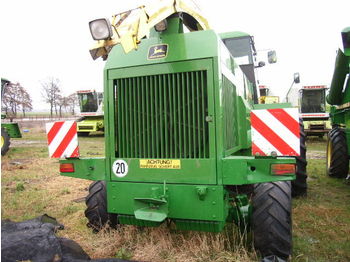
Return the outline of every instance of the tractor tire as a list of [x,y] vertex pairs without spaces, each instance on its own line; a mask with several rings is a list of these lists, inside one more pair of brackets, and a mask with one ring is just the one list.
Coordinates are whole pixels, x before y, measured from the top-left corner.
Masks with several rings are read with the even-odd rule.
[[326,169],[327,174],[331,177],[340,178],[346,178],[348,174],[349,170],[349,163],[348,148],[346,136],[344,130],[336,126],[329,132],[327,144],[326,165]]
[[302,120],[300,120],[300,156],[296,157],[296,179],[292,181],[292,197],[296,197],[305,196],[307,195],[307,174],[306,169],[307,165],[306,154],[306,134],[305,134]]
[[87,226],[97,233],[106,225],[108,225],[113,228],[116,228],[118,224],[118,217],[116,214],[112,214],[107,212],[107,202],[106,181],[94,181],[89,187],[89,193],[85,200],[87,208],[85,211],[85,215],[88,220]]
[[276,182],[256,184],[254,187],[253,202],[252,229],[255,249],[264,257],[272,255],[278,256],[279,258],[286,259],[291,255],[292,245],[292,231],[291,208],[291,183],[288,181],[279,181]]
[[10,135],[9,137],[8,133],[5,128],[1,128],[1,155],[4,156],[7,152],[9,150],[10,142]]

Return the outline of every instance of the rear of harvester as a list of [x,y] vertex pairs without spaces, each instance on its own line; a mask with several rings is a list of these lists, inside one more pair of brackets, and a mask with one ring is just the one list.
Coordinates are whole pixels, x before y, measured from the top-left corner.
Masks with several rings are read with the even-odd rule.
[[108,220],[111,225],[126,224],[141,226],[157,226],[166,221],[174,223],[177,229],[217,232],[222,230],[227,222],[234,222],[243,228],[252,227],[256,246],[264,255],[275,254],[281,257],[288,257],[291,249],[291,195],[290,182],[294,177],[295,160],[291,158],[251,156],[251,142],[249,113],[252,107],[253,87],[241,71],[216,33],[210,30],[187,33],[181,33],[181,22],[179,18],[168,19],[168,30],[161,33],[153,31],[151,37],[142,41],[137,50],[125,54],[121,46],[115,46],[110,53],[104,70],[105,118],[105,158],[93,159],[71,159],[61,160],[61,164],[70,165],[74,167],[61,175],[97,180],[90,186],[86,214],[90,226],[98,231]]

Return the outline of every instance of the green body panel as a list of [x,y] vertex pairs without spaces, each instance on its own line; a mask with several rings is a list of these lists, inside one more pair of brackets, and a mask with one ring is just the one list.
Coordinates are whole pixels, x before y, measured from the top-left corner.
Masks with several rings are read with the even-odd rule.
[[295,163],[295,159],[290,157],[271,158],[259,158],[251,157],[235,156],[231,156],[222,159],[223,171],[222,169],[223,179],[223,185],[236,185],[251,184],[268,182],[286,180],[291,180],[291,175],[293,178],[294,174],[291,174],[287,176],[271,176],[271,164],[275,164],[288,163],[292,164]]
[[248,33],[240,31],[233,31],[235,32],[230,32],[220,33],[219,35],[221,39],[236,38],[251,36]]
[[193,220],[177,219],[173,219],[177,229],[182,230],[202,231],[209,232],[221,232],[223,229],[226,223],[225,221],[216,221],[210,220],[212,221],[198,220]]
[[160,222],[148,221],[144,220],[136,219],[134,215],[127,215],[119,214],[118,217],[118,221],[122,224],[133,225],[143,227],[145,226],[150,227],[156,227],[160,225],[161,224]]
[[333,125],[337,125],[343,127],[345,130],[348,148],[349,155],[350,157],[350,77],[350,27],[346,27],[342,32],[342,37],[344,50],[343,51],[339,49],[337,54],[333,76],[330,89],[327,98],[327,102],[332,105],[330,111],[330,118]]
[[74,165],[74,172],[66,173],[61,173],[61,175],[72,177],[96,181],[99,180],[107,180],[106,172],[107,172],[105,163],[106,159],[104,158],[69,158],[71,159],[60,160],[60,163],[73,163]]
[[[270,157],[235,156],[226,157],[221,159],[222,170],[222,174],[218,174],[218,181],[210,183],[204,183],[206,176],[200,181],[200,171],[198,177],[194,174],[184,172],[184,170],[194,171],[197,168],[205,163],[203,160],[181,160],[181,169],[165,169],[139,168],[139,159],[126,160],[129,169],[128,174],[124,177],[118,177],[110,170],[106,169],[105,162],[106,158],[97,158],[61,159],[59,163],[73,163],[75,167],[75,171],[70,173],[60,173],[63,175],[78,178],[92,180],[104,180],[116,182],[136,182],[141,181],[139,177],[143,177],[142,182],[153,183],[182,184],[195,184],[199,186],[202,184],[207,185],[211,184],[232,185],[239,185],[252,184],[273,181],[290,180],[294,179],[294,174],[283,176],[271,176],[271,164],[291,164],[295,163],[295,159],[290,157],[277,157],[279,158]],[[207,174],[216,174],[214,169],[210,173],[206,169]],[[204,171],[206,166],[204,164],[204,168],[199,170]],[[111,177],[106,176],[110,173]],[[195,162],[195,168],[192,166]]]
[[6,129],[6,130],[8,133],[10,138],[21,138],[22,136],[21,131],[20,131],[18,123],[1,123],[1,127]]
[[264,109],[268,109],[285,108],[290,108],[293,106],[289,103],[275,103],[271,104],[254,104],[253,107],[255,110]]
[[[233,204],[234,192],[230,192],[229,186],[294,179],[294,173],[283,176],[272,176],[270,168],[271,163],[296,163],[294,158],[271,157],[261,158],[251,156],[251,143],[250,112],[253,107],[254,88],[240,69],[218,35],[212,30],[187,33],[175,33],[171,31],[160,33],[153,33],[154,37],[143,40],[135,51],[125,54],[121,46],[116,46],[110,51],[104,72],[105,159],[76,159],[60,160],[61,163],[74,163],[75,171],[64,175],[94,180],[107,180],[108,212],[120,214],[120,223],[144,226],[156,226],[169,218],[181,229],[212,231],[221,231],[227,220],[238,222],[249,218],[250,206],[241,195],[239,203]],[[174,161],[178,164],[175,168],[144,166],[140,164],[147,160]],[[121,162],[127,166],[127,171],[121,176],[117,176],[116,166]],[[163,50],[163,56],[153,60],[151,53],[154,49]],[[169,19],[169,28],[178,27],[178,19]],[[272,104],[263,108],[275,108]]]
[[104,129],[104,121],[103,116],[86,116],[85,115],[84,120],[77,122],[77,131],[82,133],[85,132],[92,132],[103,131]]
[[346,77],[349,75],[350,61],[350,49],[349,45],[350,33],[350,27],[343,29],[342,34],[343,38],[344,50],[339,49],[337,54],[333,76],[331,86],[327,98],[327,102],[332,105],[336,105],[344,107],[347,107],[343,105],[350,102],[350,80]]
[[[162,205],[168,205],[166,217],[173,219],[204,220],[207,221],[218,221],[225,222],[228,214],[228,199],[222,199],[225,194],[223,186],[205,186],[205,193],[201,193],[200,187],[196,185],[185,185],[138,183],[125,183],[107,182],[108,202],[108,212],[129,215],[135,215],[140,209],[151,206],[155,207],[159,206],[159,208],[154,208],[154,212],[158,212]],[[141,201],[137,199],[163,199],[167,204],[157,204],[153,202]]]
[[349,72],[349,57],[344,54],[342,50],[338,49],[337,57],[336,58],[335,67],[331,84],[328,96],[327,97],[327,102],[332,105],[340,105],[345,101],[345,97],[347,97],[347,101],[350,101],[350,97],[345,93],[343,93],[343,89],[346,77]]
[[350,62],[350,27],[346,27],[342,32],[343,43],[344,51],[338,49],[334,70],[333,76],[330,89],[327,98],[327,102],[332,105],[342,105],[346,103],[350,102],[350,81],[348,77],[346,83],[346,78],[349,74]]
[[140,168],[139,159],[122,159],[127,162],[129,168],[128,173],[125,177],[118,177],[111,173],[110,178],[111,181],[136,182],[142,181],[143,182],[157,182],[162,183],[164,180],[168,183],[175,183],[198,184],[217,184],[217,177],[213,174],[216,174],[216,163],[214,160],[198,159],[194,160],[186,159],[181,159],[181,169],[169,169],[147,168]]

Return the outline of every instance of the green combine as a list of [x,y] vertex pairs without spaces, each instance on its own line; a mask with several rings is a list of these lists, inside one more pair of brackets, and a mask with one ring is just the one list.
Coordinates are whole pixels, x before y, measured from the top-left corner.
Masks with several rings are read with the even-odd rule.
[[344,50],[344,51],[339,49],[337,54],[334,72],[328,96],[327,97],[327,101],[331,106],[330,116],[332,124],[332,129],[329,133],[327,147],[327,174],[332,177],[345,178],[348,176],[349,168],[350,144],[350,81],[349,74],[350,52],[350,27],[347,27],[341,32]]
[[[18,123],[8,122],[10,123],[3,123],[3,120],[1,123],[1,155],[3,156],[8,152],[10,145],[10,138],[21,138],[22,136],[19,128]],[[11,82],[7,79],[1,78],[1,96],[3,99],[3,95]],[[6,114],[1,114],[1,119],[5,119],[6,118]]]
[[[255,246],[263,256],[272,255],[287,258],[291,253],[292,240],[291,193],[301,188],[306,191],[306,177],[302,185],[290,183],[295,177],[296,158],[271,155],[252,155],[250,111],[258,106],[258,91],[254,72],[255,48],[251,36],[238,32],[219,35],[209,28],[206,21],[196,9],[184,4],[192,2],[176,0],[172,4],[159,6],[155,15],[143,13],[152,8],[138,8],[114,16],[112,23],[105,19],[98,19],[90,22],[90,29],[94,39],[98,41],[90,52],[94,59],[101,57],[106,60],[104,81],[105,158],[73,158],[60,160],[60,175],[92,180],[86,200],[87,208],[85,212],[89,226],[98,231],[107,223],[112,227],[122,224],[141,226],[158,226],[165,222],[172,222],[177,229],[216,232],[222,231],[227,223],[233,222],[253,233]],[[133,24],[127,24],[129,15],[135,15]],[[269,108],[274,105],[260,105],[260,108]],[[116,34],[115,29],[126,34]],[[190,32],[184,33],[185,26]]]

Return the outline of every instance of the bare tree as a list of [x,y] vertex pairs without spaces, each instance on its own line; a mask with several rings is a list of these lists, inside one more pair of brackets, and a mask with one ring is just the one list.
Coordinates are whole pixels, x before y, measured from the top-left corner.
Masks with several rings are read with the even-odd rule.
[[66,109],[64,110],[67,111],[67,107],[69,107],[69,97],[66,97],[59,95],[57,100],[57,104],[59,108],[59,116],[62,117],[62,109]]
[[25,89],[26,88],[22,87],[20,83],[16,83],[8,82],[4,88],[2,95],[2,108],[5,112],[6,114],[10,114],[14,116],[16,116],[19,109],[20,111],[20,108],[25,116],[25,112],[32,110],[32,100],[29,94]]
[[17,111],[19,108],[19,85],[20,84],[11,82],[7,84],[5,89],[3,93],[3,104],[6,108],[5,112],[7,113],[5,114],[10,114],[16,117]]
[[21,90],[21,106],[23,115],[25,118],[25,113],[29,111],[33,110],[32,101],[31,97],[30,96],[27,91],[23,88]]
[[69,110],[73,116],[74,114],[75,116],[75,108],[78,104],[78,97],[76,93],[74,93],[72,94],[67,97],[68,99],[68,106]]
[[56,78],[50,77],[45,80],[41,83],[42,87],[42,91],[41,93],[43,98],[46,103],[50,104],[50,114],[52,117],[53,113],[54,108],[57,116],[57,108],[61,91],[60,86],[60,80]]
[[24,116],[25,116],[25,112],[27,112],[33,109],[32,102],[32,100],[29,94],[25,89],[20,83],[17,83],[7,82],[2,91],[2,110],[4,110],[6,114],[7,115],[11,115],[16,116],[18,111],[18,110],[22,110]]
[[[3,86],[2,85],[1,94],[1,111],[4,111],[6,115],[8,115],[10,108],[10,101],[11,95],[10,95],[8,90],[9,90],[11,82],[5,82]],[[3,82],[2,83],[3,85]]]

